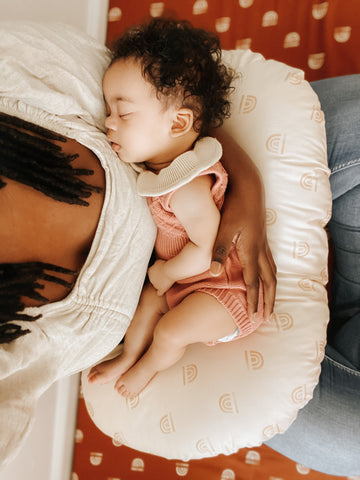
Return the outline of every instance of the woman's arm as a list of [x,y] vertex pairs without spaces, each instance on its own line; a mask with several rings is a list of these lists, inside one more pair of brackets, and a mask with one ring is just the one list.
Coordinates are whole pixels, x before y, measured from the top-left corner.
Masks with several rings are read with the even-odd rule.
[[264,192],[260,175],[255,165],[246,153],[224,129],[220,127],[211,133],[221,142],[223,149],[222,162],[229,175],[229,184],[222,211],[218,234],[214,244],[211,271],[215,275],[219,273],[228,255],[233,240],[237,235],[237,251],[243,266],[244,280],[247,287],[248,313],[250,315],[256,312],[258,300],[259,276],[262,280],[264,285],[265,311],[265,319],[272,314],[275,299],[276,283],[276,267],[266,238],[265,219]]
[[174,192],[170,201],[170,206],[173,212],[185,229],[190,240],[176,256],[167,261],[157,260],[149,270],[149,277],[151,282],[158,291],[159,295],[165,293],[175,282],[204,272],[209,270],[212,256],[212,251],[220,220],[220,213],[213,200],[211,192],[212,180],[209,175],[204,175],[194,179]]

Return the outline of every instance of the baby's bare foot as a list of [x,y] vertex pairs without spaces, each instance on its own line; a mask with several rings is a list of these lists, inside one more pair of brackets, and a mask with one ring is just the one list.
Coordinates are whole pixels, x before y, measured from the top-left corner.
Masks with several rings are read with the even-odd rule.
[[93,367],[90,371],[88,375],[88,382],[94,384],[105,384],[119,377],[124,373],[135,363],[136,359],[133,359],[126,355],[123,354],[113,359],[105,361]]
[[119,378],[116,382],[114,387],[118,392],[120,394],[126,398],[131,398],[137,395],[143,390],[156,374],[157,372],[148,366],[144,366],[141,361],[137,363]]

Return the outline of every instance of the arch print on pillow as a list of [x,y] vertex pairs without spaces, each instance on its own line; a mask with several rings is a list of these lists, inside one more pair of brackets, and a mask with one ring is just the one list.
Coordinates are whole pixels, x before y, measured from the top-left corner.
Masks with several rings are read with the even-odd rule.
[[82,388],[89,414],[99,429],[117,441],[135,449],[168,458],[186,460],[233,453],[241,448],[256,446],[285,431],[296,417],[297,413],[311,398],[320,374],[320,364],[323,359],[328,319],[327,292],[327,237],[324,228],[330,217],[331,199],[327,161],[324,117],[317,97],[301,71],[247,50],[223,51],[224,62],[230,64],[238,73],[232,98],[232,115],[224,126],[250,155],[261,171],[266,193],[266,215],[268,238],[278,270],[278,282],[274,318],[263,323],[257,331],[237,341],[210,347],[200,344],[191,345],[179,362],[167,370],[158,374],[137,398],[127,400],[115,392],[111,383],[102,386],[87,384],[87,370],[82,375]]

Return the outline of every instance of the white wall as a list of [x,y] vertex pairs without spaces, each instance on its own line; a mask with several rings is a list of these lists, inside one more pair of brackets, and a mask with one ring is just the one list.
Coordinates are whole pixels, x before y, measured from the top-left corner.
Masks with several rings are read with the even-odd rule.
[[[79,377],[75,376],[59,381],[45,393],[38,404],[34,426],[19,456],[0,473],[0,480],[70,480],[71,476],[72,457],[77,406],[77,398]],[[107,22],[108,0],[0,0],[0,20],[20,19],[47,22],[62,22],[74,25],[103,43],[105,42]]]
[[0,472],[0,480],[70,480],[71,476],[77,409],[79,385],[79,374],[57,381],[40,399],[36,408],[35,421],[30,433],[17,457]]
[[41,21],[45,22],[56,21],[72,24],[86,32],[103,43],[105,43],[107,22],[108,0],[0,0],[0,20],[15,19],[21,19]]

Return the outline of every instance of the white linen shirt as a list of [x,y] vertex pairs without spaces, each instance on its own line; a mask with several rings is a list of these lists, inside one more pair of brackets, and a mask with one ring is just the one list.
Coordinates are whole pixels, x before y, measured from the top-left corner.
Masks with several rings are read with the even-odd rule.
[[25,325],[32,332],[8,344],[0,345],[0,466],[9,462],[19,449],[33,420],[33,414],[38,398],[57,379],[80,371],[94,364],[110,352],[123,337],[136,308],[154,242],[156,231],[145,201],[136,193],[136,174],[129,165],[123,164],[112,150],[104,134],[105,111],[101,87],[102,77],[110,59],[107,49],[72,27],[59,24],[42,25],[29,22],[0,22],[0,111],[26,120],[76,140],[90,149],[97,155],[105,172],[106,185],[104,202],[96,233],[87,259],[70,294],[63,300],[39,307],[26,308],[26,313],[43,316],[38,320]]

